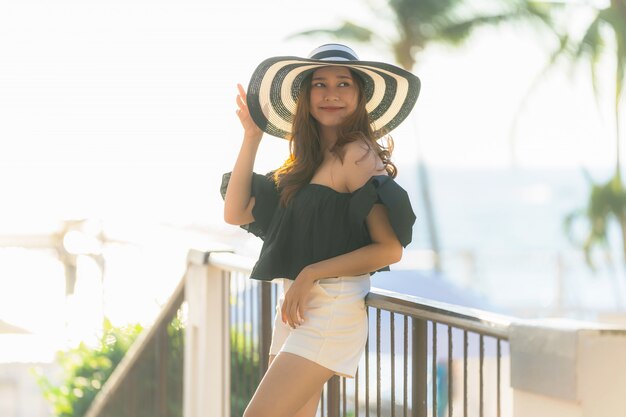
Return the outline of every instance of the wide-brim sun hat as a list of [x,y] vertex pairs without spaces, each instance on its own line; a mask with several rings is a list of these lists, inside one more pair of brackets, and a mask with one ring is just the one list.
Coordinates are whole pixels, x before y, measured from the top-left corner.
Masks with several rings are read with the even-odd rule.
[[292,133],[292,125],[302,80],[315,69],[327,66],[344,66],[356,71],[363,81],[366,100],[366,110],[369,114],[375,137],[379,138],[390,132],[408,117],[418,97],[421,83],[418,77],[408,71],[391,64],[371,61],[361,61],[351,48],[340,44],[325,44],[312,51],[308,58],[289,56],[279,56],[266,59],[254,71],[247,89],[247,104],[252,119],[264,132],[277,137],[289,139]]

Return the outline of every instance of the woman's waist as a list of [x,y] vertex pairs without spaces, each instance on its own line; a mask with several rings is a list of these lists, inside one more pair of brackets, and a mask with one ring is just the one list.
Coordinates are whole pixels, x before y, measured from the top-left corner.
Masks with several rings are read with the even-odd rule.
[[[370,273],[363,274],[321,278],[315,281],[316,284],[326,288],[332,288],[330,287],[341,288],[358,287],[362,289],[367,289],[369,292],[370,284]],[[287,278],[275,278],[271,282],[283,284],[285,291],[292,285],[295,280]]]

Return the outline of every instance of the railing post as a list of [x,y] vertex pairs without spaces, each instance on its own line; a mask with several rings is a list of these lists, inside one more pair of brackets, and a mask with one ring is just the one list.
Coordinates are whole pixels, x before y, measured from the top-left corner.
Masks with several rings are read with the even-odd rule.
[[327,417],[340,417],[340,377],[336,375],[327,380]]
[[209,252],[192,251],[189,253],[185,287],[185,297],[188,308],[188,322],[185,337],[184,384],[184,402],[183,413],[184,417],[230,417],[230,344],[229,325],[230,319],[229,296],[229,274],[208,264]]
[[271,328],[273,305],[272,307],[271,296],[272,284],[269,282],[261,282],[257,285],[260,285],[259,298],[259,321],[260,325],[259,334],[260,341],[259,345],[260,363],[260,372],[259,379],[261,379],[267,370],[269,361],[269,352],[271,344],[272,332],[272,326]]
[[170,350],[170,346],[168,336],[168,330],[169,322],[164,327],[159,328],[156,336],[155,347],[156,352],[155,357],[156,378],[157,388],[156,403],[157,417],[168,417],[167,403],[168,377],[168,354]]
[[427,417],[427,321],[413,317],[411,319],[412,335],[412,417]]

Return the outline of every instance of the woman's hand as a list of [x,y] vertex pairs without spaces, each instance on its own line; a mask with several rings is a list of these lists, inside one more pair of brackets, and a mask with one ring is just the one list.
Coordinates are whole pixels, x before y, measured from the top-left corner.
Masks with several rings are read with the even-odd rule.
[[247,137],[253,137],[259,139],[259,141],[262,136],[263,132],[256,124],[250,115],[247,105],[246,98],[246,92],[241,84],[237,84],[239,94],[237,95],[236,102],[238,108],[236,111],[238,117],[244,129],[244,135]]
[[283,323],[287,323],[292,329],[303,323],[305,319],[304,313],[306,308],[306,301],[314,284],[314,279],[308,275],[305,269],[298,275],[286,293],[282,304],[281,315]]

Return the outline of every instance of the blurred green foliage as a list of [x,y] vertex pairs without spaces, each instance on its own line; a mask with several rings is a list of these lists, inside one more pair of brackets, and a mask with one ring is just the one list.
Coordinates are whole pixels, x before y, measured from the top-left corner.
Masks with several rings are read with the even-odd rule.
[[114,327],[109,320],[105,320],[102,335],[96,347],[90,347],[81,342],[78,347],[57,353],[57,362],[61,367],[63,375],[61,382],[57,386],[44,375],[37,375],[37,381],[43,392],[45,399],[51,404],[53,414],[58,417],[79,417],[85,414],[94,398],[137,337],[143,329],[141,325],[137,324],[120,327]]
[[[571,242],[583,249],[587,265],[595,272],[598,268],[592,256],[594,247],[602,250],[608,263],[611,258],[611,252],[608,238],[609,234],[608,230],[611,222],[615,221],[619,226],[621,232],[622,242],[626,243],[626,190],[618,171],[606,183],[596,183],[585,170],[591,189],[586,208],[574,211],[567,215],[564,222],[564,227]],[[574,223],[580,219],[586,220],[588,228],[583,241],[576,240]],[[624,251],[626,257],[626,247]]]
[[261,365],[259,360],[258,347],[256,343],[252,343],[249,332],[245,332],[248,338],[244,339],[244,333],[232,327],[230,332],[231,342],[231,416],[242,415],[254,393],[261,379]]
[[[615,262],[611,254],[609,226],[613,223],[619,227],[621,246],[621,264],[626,266],[626,189],[624,185],[622,169],[622,140],[621,123],[624,85],[626,78],[626,0],[612,0],[607,2],[589,2],[582,4],[587,10],[587,22],[578,24],[585,28],[580,36],[579,30],[561,30],[560,47],[552,54],[551,65],[563,56],[572,64],[584,63],[589,66],[591,81],[598,105],[602,98],[600,81],[612,88],[611,95],[615,140],[615,171],[612,177],[604,181],[594,181],[588,171],[583,171],[590,185],[590,192],[586,208],[572,212],[565,218],[564,225],[571,240],[583,249],[587,264],[595,271],[597,267],[591,255],[595,247],[604,252],[605,263],[613,269]],[[584,219],[588,225],[584,240],[577,242],[573,236],[573,224],[576,219]],[[552,5],[553,12],[559,12],[564,7]],[[619,280],[618,274],[614,274],[614,279]],[[612,64],[608,67],[604,67],[607,62]]]
[[150,334],[150,338],[141,341],[143,348],[136,360],[130,365],[127,373],[113,392],[108,392],[108,399],[99,412],[97,417],[151,417],[165,415],[169,417],[182,417],[183,409],[184,348],[185,344],[185,327],[180,308],[174,317],[169,322],[160,322],[156,324],[157,328]]

